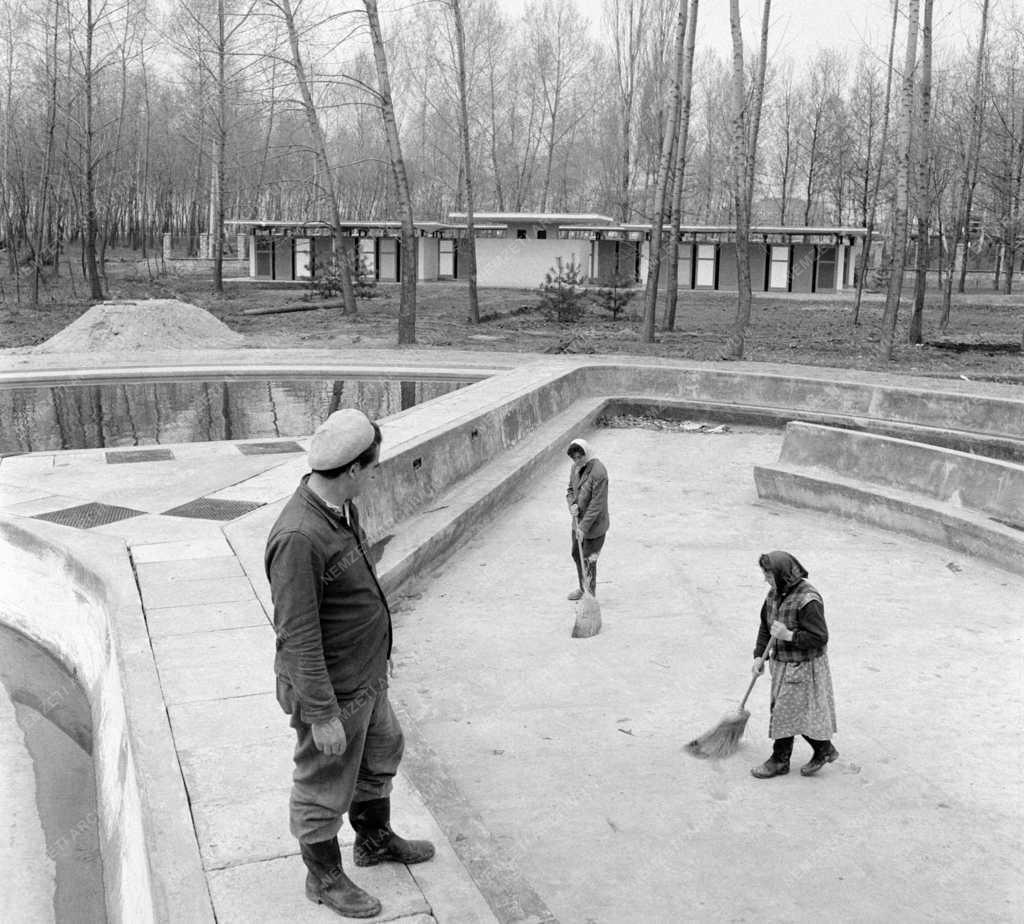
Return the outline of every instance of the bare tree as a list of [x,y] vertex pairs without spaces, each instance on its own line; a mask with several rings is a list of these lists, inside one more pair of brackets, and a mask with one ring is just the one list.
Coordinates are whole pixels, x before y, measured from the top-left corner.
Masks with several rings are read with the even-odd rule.
[[401,288],[398,327],[398,344],[416,343],[417,244],[410,190],[393,105],[387,61],[376,0],[362,0],[366,11],[378,80],[378,98],[397,195],[401,226]]
[[964,291],[967,262],[967,248],[969,244],[969,228],[974,192],[977,181],[984,113],[984,100],[982,89],[989,15],[989,0],[982,0],[981,19],[978,45],[975,59],[970,102],[970,129],[964,159],[956,213],[953,224],[951,241],[948,248],[946,274],[943,290],[940,330],[946,331],[950,319],[953,278],[961,240],[964,241],[959,288],[960,293]]
[[690,0],[686,23],[686,31],[681,91],[681,103],[678,133],[675,148],[674,176],[672,181],[673,197],[667,264],[665,330],[674,330],[678,296],[678,261],[684,179],[688,144],[692,97],[693,68],[699,0]]
[[923,315],[928,266],[930,261],[931,173],[930,167],[931,153],[932,39],[933,0],[924,0],[924,6],[921,37],[921,74],[919,88],[919,108],[917,116],[916,159],[917,182],[916,197],[917,217],[915,282],[912,309],[908,331],[908,343],[921,344]]
[[681,105],[681,85],[684,68],[687,10],[685,3],[679,2],[674,45],[676,65],[673,74],[668,108],[666,129],[663,138],[650,234],[648,275],[646,281],[644,309],[640,335],[643,342],[654,342],[657,297],[666,220],[669,216],[666,206],[671,202],[669,185],[673,172],[673,154],[676,143]]
[[738,0],[730,0],[730,16],[733,56],[733,193],[736,222],[736,254],[738,289],[737,311],[732,330],[724,346],[722,359],[741,359],[743,355],[746,330],[749,324],[752,299],[749,252],[753,182],[756,158],[756,134],[759,123],[761,103],[763,99],[771,0],[764,0],[761,33],[760,53],[761,57],[753,90],[749,98],[746,91],[743,56],[743,43]]
[[[889,131],[895,43],[900,3],[899,0],[893,0],[893,12],[888,49],[885,97],[883,108],[883,122],[878,157],[874,170],[874,179],[870,197],[870,208],[866,224],[866,234],[860,261],[860,270],[857,281],[857,288],[852,318],[853,325],[859,325],[859,315],[873,241],[881,182]],[[870,174],[871,167],[869,158],[867,169]],[[865,176],[865,186],[868,184]]]
[[902,86],[902,100],[898,141],[896,189],[893,222],[893,237],[890,260],[887,294],[879,347],[879,357],[885,360],[891,360],[905,267],[908,235],[908,206],[910,183],[910,162],[913,154],[914,90],[918,27],[919,23],[919,0],[908,0],[908,23]]
[[634,171],[632,154],[635,142],[633,130],[642,46],[648,17],[648,0],[604,0],[604,12],[610,28],[615,71],[618,111],[620,169],[618,185],[618,213],[621,221],[628,221],[631,214],[631,193]]
[[455,36],[455,61],[457,73],[460,133],[462,142],[462,167],[466,197],[467,233],[465,241],[466,269],[470,314],[470,321],[475,324],[480,322],[477,286],[475,235],[475,207],[470,136],[465,33],[460,0],[448,0]]
[[279,11],[286,29],[291,56],[291,63],[302,101],[302,108],[313,140],[315,157],[318,165],[321,190],[332,219],[334,255],[340,265],[340,279],[345,313],[355,314],[357,310],[350,269],[352,265],[342,227],[339,203],[334,174],[327,150],[327,143],[319,113],[314,101],[299,41],[299,32],[290,0],[267,0]]

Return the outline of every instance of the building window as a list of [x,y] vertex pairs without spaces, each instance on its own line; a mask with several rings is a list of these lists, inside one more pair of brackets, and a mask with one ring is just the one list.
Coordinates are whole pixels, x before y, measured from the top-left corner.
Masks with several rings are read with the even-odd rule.
[[516,229],[516,239],[523,240],[527,238],[527,233],[525,229]]
[[536,238],[539,240],[543,240],[547,238],[547,233],[545,229],[538,229],[536,233]]

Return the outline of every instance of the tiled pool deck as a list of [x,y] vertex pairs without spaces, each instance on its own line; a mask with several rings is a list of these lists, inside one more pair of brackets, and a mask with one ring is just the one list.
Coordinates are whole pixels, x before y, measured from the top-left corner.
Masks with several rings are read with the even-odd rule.
[[[962,581],[942,565],[951,554],[874,530],[756,506],[746,457],[717,457],[645,436],[638,443],[608,430],[601,444],[615,459],[618,549],[608,549],[607,631],[585,659],[559,649],[536,683],[513,682],[558,644],[543,620],[565,595],[559,469],[539,471],[535,489],[443,571],[447,580],[418,586],[396,614],[396,693],[409,736],[408,767],[396,780],[395,827],[438,844],[438,858],[421,866],[357,870],[353,877],[385,903],[381,921],[447,922],[780,920],[761,901],[774,888],[771,840],[793,833],[779,816],[787,799],[798,823],[843,829],[850,847],[829,840],[823,871],[804,857],[798,865],[837,920],[872,920],[873,877],[888,867],[887,890],[908,876],[906,897],[892,897],[904,920],[917,899],[936,921],[935,901],[954,914],[988,881],[991,899],[976,910],[985,920],[1010,920],[1022,909],[1020,887],[1008,888],[1018,870],[1020,781],[996,783],[990,795],[974,793],[972,777],[996,766],[1018,776],[1023,752],[1009,717],[1020,716],[1022,685],[999,650],[999,633],[1020,645],[1020,609],[1003,628],[999,618],[1019,595],[1022,580],[985,565],[971,566]],[[62,511],[75,510],[90,531],[121,537],[130,551],[216,919],[222,923],[339,920],[301,897],[303,869],[286,824],[292,735],[273,697],[272,641],[265,586],[251,564],[258,541],[233,514],[289,496],[305,466],[301,453],[243,452],[237,442],[169,446],[173,459],[110,462],[104,449],[14,456],[0,460],[0,513],[60,520]],[[746,764],[761,757],[762,727],[747,733],[759,743],[721,770],[686,760],[679,746],[727,707],[741,680],[758,583],[745,572],[750,551],[783,544],[780,535],[816,549],[815,571],[836,587],[849,575],[879,574],[892,621],[912,620],[923,593],[938,636],[899,653],[889,620],[846,599],[837,606],[837,627],[848,621],[840,703],[844,758],[827,784],[839,789],[832,802],[805,801],[798,774],[772,791],[747,782]],[[330,363],[510,368],[523,357],[410,351],[367,353],[321,355]],[[913,699],[874,725],[876,703],[856,699],[888,692],[870,675],[880,667],[922,677],[910,687]],[[714,627],[728,639],[729,654],[694,665],[684,651]],[[58,375],[74,360],[16,355],[4,356],[1,368]],[[700,819],[671,831],[673,779],[700,803]],[[957,741],[946,741],[913,713],[932,704]],[[233,351],[188,361],[264,362],[262,351]],[[770,461],[781,436],[754,434],[754,459]],[[969,585],[975,595],[970,620],[944,600]],[[672,699],[707,699],[695,728],[692,707],[681,724]],[[744,615],[739,628],[717,625],[708,603]],[[493,634],[465,635],[474,615],[499,621]],[[642,621],[630,641],[624,613],[643,610],[661,618]],[[135,358],[136,369],[182,362],[173,354]],[[546,742],[576,730],[577,745],[552,755]],[[468,676],[452,646],[462,649],[490,679]],[[787,910],[789,920],[816,920],[814,908],[798,902]],[[653,839],[675,854],[641,862]],[[961,733],[987,742],[986,754],[969,753]],[[895,555],[907,556],[906,584],[891,567]],[[953,688],[959,712],[944,714],[941,699]],[[734,485],[718,497],[710,479],[720,476]],[[666,481],[679,477],[682,493],[662,496]],[[972,681],[975,663],[987,663],[992,675]],[[202,500],[200,516],[181,515],[183,506]],[[870,658],[860,652],[870,639],[883,639]],[[532,741],[508,722],[519,713]],[[953,874],[964,899],[940,883]],[[709,552],[716,568],[702,572],[700,555]],[[638,507],[653,498],[657,507],[639,519]],[[845,856],[873,849],[879,860]],[[866,806],[851,828],[843,819]],[[867,681],[850,679],[867,664]],[[747,835],[761,845],[749,855]]]

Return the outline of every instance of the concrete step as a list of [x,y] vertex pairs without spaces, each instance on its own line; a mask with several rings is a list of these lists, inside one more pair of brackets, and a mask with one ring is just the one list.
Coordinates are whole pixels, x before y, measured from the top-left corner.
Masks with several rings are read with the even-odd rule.
[[759,498],[846,517],[886,529],[914,536],[994,563],[1014,573],[1024,574],[1024,528],[1012,526],[984,513],[937,500],[921,494],[842,476],[830,471],[816,470],[782,462],[769,466],[754,466],[754,478]]
[[378,565],[378,575],[385,593],[391,594],[405,582],[447,557],[491,516],[512,498],[533,473],[564,453],[570,440],[592,428],[606,403],[603,397],[578,400],[564,411],[551,417],[526,437],[441,495],[427,509],[396,524],[389,535],[378,541],[377,547],[382,549]]
[[880,486],[922,495],[958,508],[976,511],[1024,530],[1024,465],[896,438],[798,422],[787,425],[779,462],[800,468],[816,470]]

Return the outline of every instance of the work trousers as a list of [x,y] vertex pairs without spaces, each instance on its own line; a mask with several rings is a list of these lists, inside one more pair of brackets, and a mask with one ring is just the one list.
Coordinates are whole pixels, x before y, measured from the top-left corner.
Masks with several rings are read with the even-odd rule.
[[378,691],[367,690],[349,702],[339,702],[348,743],[343,755],[326,755],[315,746],[311,727],[293,713],[290,723],[297,736],[294,758],[293,784],[290,800],[290,828],[293,835],[302,843],[316,843],[336,838],[351,803],[390,797],[392,783],[404,751],[404,737],[398,720],[390,704],[386,685]]
[[[794,742],[794,736],[774,739],[772,758],[778,762],[784,763],[789,761],[792,753]],[[823,752],[829,745],[829,740],[820,740],[811,738],[807,736],[802,736],[811,746],[815,756]]]
[[[572,531],[572,557],[575,563],[580,590],[586,589],[592,594],[596,595],[597,570],[597,561],[582,562],[580,556],[580,545],[582,545],[583,558],[598,554],[601,550],[605,541],[605,534],[591,539],[583,538],[581,543],[577,543],[576,532]],[[586,585],[584,581],[584,570],[586,574]]]

